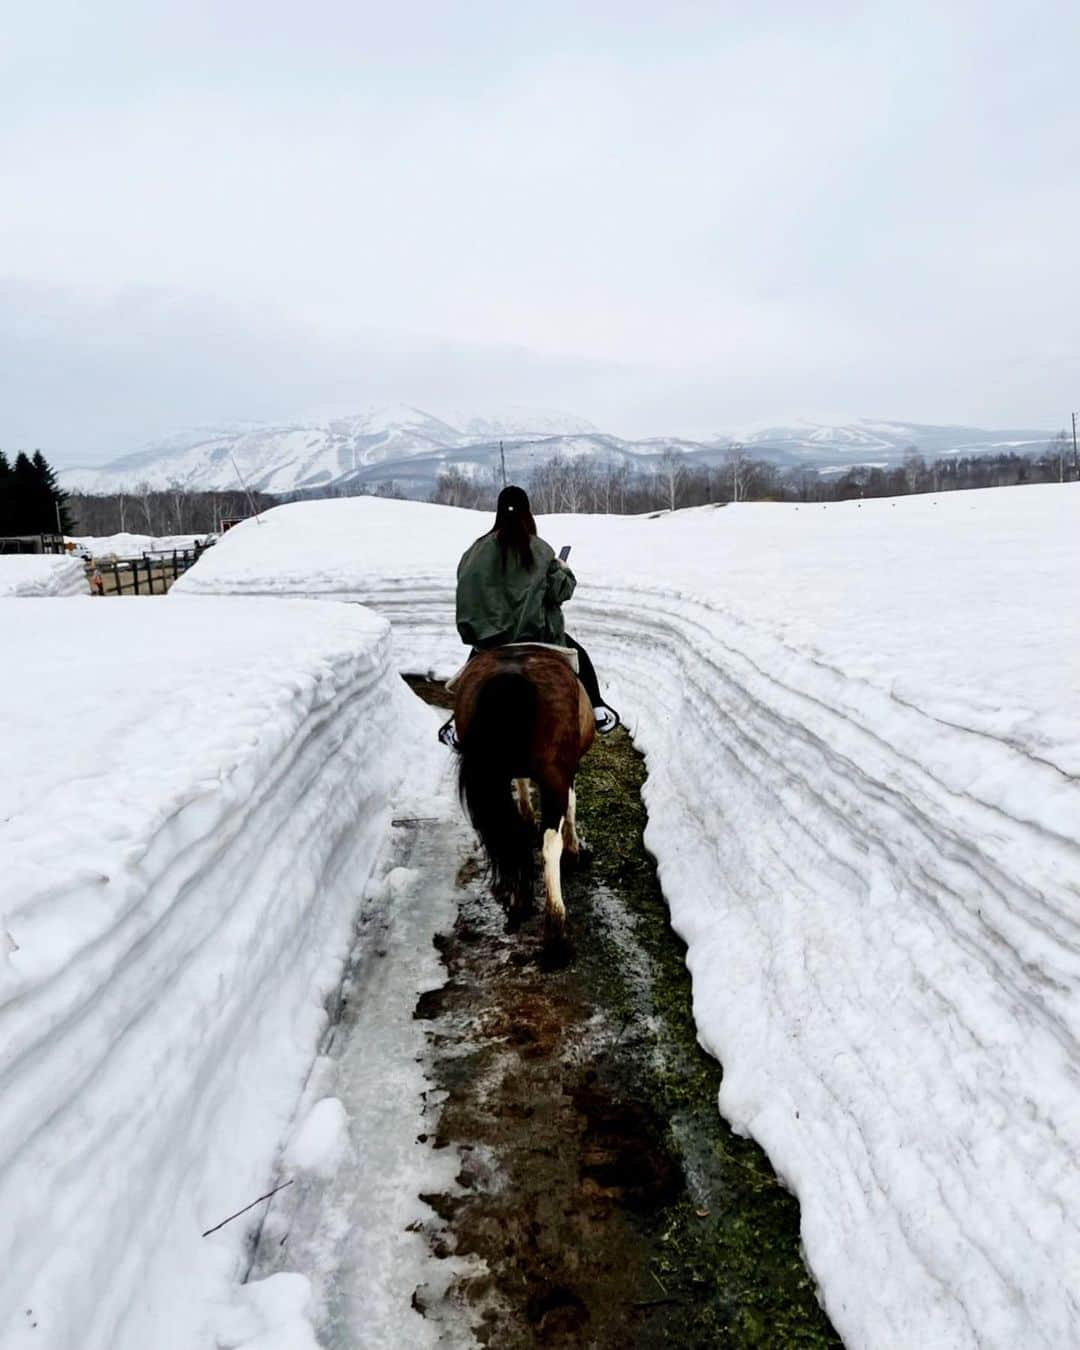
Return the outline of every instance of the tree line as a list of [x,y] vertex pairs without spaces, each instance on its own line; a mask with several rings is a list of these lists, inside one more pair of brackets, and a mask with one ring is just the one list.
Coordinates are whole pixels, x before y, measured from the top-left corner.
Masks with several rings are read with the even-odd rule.
[[[718,462],[709,464],[672,448],[644,469],[621,462],[558,455],[532,468],[525,480],[537,514],[570,513],[636,514],[710,504],[746,501],[824,502],[978,488],[1080,480],[1080,466],[1067,433],[1061,432],[1041,453],[1027,456],[1011,452],[926,459],[911,445],[900,464],[889,468],[861,465],[829,475],[805,466],[785,467],[753,456],[740,443],[728,447]],[[130,532],[152,535],[205,535],[219,530],[222,519],[245,517],[286,501],[367,494],[401,498],[404,494],[395,482],[371,485],[337,485],[276,496],[258,492],[188,490],[176,484],[160,490],[143,483],[128,492],[97,495],[64,494],[51,467],[40,452],[18,454],[12,467],[0,451],[0,536],[59,532],[101,536]],[[440,474],[429,499],[439,503],[493,511],[501,483],[496,470],[472,476],[455,466]]]
[[274,506],[280,500],[266,494],[238,491],[192,491],[177,485],[157,490],[144,483],[128,492],[96,495],[64,492],[52,467],[39,450],[30,455],[20,451],[12,465],[0,451],[0,537],[48,534],[79,534],[100,537],[129,532],[151,535],[206,535],[219,530],[222,519],[245,517]]
[[[928,462],[912,445],[899,465],[888,468],[859,465],[839,473],[824,474],[806,466],[785,467],[751,456],[741,444],[728,447],[719,463],[706,464],[675,449],[663,453],[649,470],[632,469],[628,464],[557,455],[530,471],[526,483],[535,513],[635,514],[711,504],[749,501],[825,502],[1038,483],[1080,480],[1080,467],[1063,433],[1037,455],[1008,453],[939,457]],[[471,477],[455,466],[441,473],[429,500],[443,504],[492,510],[501,484],[493,475]]]
[[4,453],[0,450],[0,537],[66,533],[72,529],[72,520],[65,495],[60,488],[54,471],[39,450],[31,456],[19,451],[12,466]]
[[100,537],[121,533],[135,533],[159,536],[188,534],[200,536],[217,532],[223,519],[246,517],[279,504],[280,499],[258,492],[248,493],[240,490],[212,491],[192,491],[176,485],[163,489],[152,489],[144,483],[128,492],[97,495],[73,493],[67,498],[79,534]]

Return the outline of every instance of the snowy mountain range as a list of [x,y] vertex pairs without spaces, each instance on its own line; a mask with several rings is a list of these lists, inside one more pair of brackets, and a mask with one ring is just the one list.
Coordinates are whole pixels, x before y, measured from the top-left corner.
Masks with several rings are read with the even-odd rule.
[[[442,471],[454,466],[473,477],[498,470],[501,440],[511,477],[526,478],[533,467],[557,454],[620,463],[648,471],[669,448],[701,463],[717,463],[736,438],[723,434],[699,441],[668,437],[628,440],[601,431],[584,419],[559,412],[513,409],[503,415],[434,414],[404,405],[393,405],[342,418],[272,425],[242,423],[185,430],[98,468],[73,468],[62,471],[63,485],[71,492],[104,493],[179,485],[190,490],[226,490],[244,484],[252,490],[283,493],[337,486],[377,486],[393,481],[409,496],[426,496]],[[855,464],[894,465],[914,446],[926,457],[1013,451],[1024,454],[1043,449],[1053,434],[1031,429],[1000,431],[899,422],[862,420],[838,427],[811,423],[764,428],[738,438],[755,457],[836,472]]]

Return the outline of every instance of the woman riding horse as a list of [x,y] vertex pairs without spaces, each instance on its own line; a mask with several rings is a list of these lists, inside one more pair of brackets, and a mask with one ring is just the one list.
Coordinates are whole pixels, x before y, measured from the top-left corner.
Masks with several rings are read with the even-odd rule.
[[[581,645],[567,635],[561,607],[573,595],[577,580],[565,562],[556,557],[550,545],[538,537],[527,494],[520,486],[506,486],[499,495],[494,528],[475,541],[460,559],[457,572],[456,618],[459,635],[476,653],[514,643],[537,642],[572,648],[577,654],[579,677],[593,708],[597,731],[604,735],[619,725],[619,715],[604,702],[592,662]],[[440,729],[439,738],[447,745],[457,745],[452,718]]]

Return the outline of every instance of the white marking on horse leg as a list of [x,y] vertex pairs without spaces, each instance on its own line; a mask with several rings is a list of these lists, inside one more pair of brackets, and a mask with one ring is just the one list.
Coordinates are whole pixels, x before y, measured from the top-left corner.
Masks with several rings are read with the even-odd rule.
[[562,897],[560,871],[560,861],[563,848],[562,821],[558,829],[546,829],[543,836],[542,853],[543,858],[546,900],[545,905],[545,917],[549,930],[559,935],[563,932],[565,925],[565,908]]
[[563,823],[563,842],[566,849],[572,854],[578,855],[580,844],[576,829],[576,796],[575,789],[571,787],[568,794],[568,800],[567,813]]
[[527,778],[520,777],[513,780],[513,788],[518,810],[523,820],[530,824],[534,824],[536,819],[532,803],[531,792],[531,781]]

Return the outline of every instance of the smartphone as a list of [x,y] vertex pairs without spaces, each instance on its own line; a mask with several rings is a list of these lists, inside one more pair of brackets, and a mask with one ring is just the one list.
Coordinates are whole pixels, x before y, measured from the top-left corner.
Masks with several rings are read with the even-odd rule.
[[561,548],[558,555],[560,561],[566,562],[571,552],[571,545],[566,545]]

